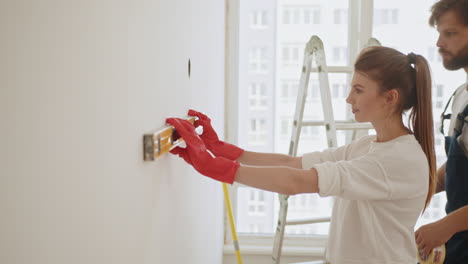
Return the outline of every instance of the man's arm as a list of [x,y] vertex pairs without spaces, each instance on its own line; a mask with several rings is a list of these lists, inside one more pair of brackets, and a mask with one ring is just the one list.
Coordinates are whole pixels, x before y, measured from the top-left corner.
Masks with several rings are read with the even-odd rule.
[[433,223],[422,226],[416,231],[415,235],[418,248],[423,250],[425,254],[429,254],[432,249],[445,243],[456,233],[463,231],[468,230],[468,205],[453,212],[441,219]]
[[445,191],[445,179],[446,161],[437,171],[437,179],[436,193],[438,193],[444,191]]
[[287,155],[272,153],[261,153],[248,151],[244,151],[240,157],[236,160],[242,164],[253,166],[283,166],[290,167],[298,169],[302,169],[302,157],[294,157]]
[[448,229],[452,235],[459,232],[468,230],[468,205],[465,206],[460,208],[446,216],[446,225]]

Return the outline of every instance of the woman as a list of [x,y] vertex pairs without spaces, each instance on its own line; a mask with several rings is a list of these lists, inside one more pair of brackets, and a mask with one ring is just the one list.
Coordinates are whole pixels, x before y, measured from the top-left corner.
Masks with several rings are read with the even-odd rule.
[[[243,184],[265,190],[291,195],[302,193],[317,193],[321,196],[335,196],[329,235],[327,258],[332,264],[393,263],[416,263],[416,250],[414,234],[414,226],[420,213],[428,204],[436,186],[431,94],[431,82],[428,64],[422,56],[411,53],[406,55],[388,47],[371,47],[362,51],[355,63],[350,92],[346,100],[351,106],[357,122],[371,122],[377,135],[366,136],[342,147],[306,154],[301,157],[292,157],[285,155],[249,152],[219,140],[210,123],[210,118],[192,110],[188,114],[200,117],[195,125],[202,125],[205,129],[201,136],[196,135],[192,124],[184,120],[171,118],[166,121],[174,126],[187,143],[186,149],[177,148],[172,152],[182,157],[202,174],[217,180],[229,183],[236,181]],[[403,122],[403,112],[411,110],[409,117],[411,128],[406,127]],[[208,153],[207,149],[214,154],[216,159]]]

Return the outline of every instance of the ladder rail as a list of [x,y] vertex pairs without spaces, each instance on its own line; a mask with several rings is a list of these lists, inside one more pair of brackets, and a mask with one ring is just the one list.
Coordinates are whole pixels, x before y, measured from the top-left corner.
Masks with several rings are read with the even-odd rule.
[[315,56],[316,58],[319,75],[319,85],[320,89],[321,97],[329,100],[322,100],[322,107],[324,118],[327,137],[327,144],[329,148],[333,147],[337,147],[336,127],[335,122],[331,100],[331,93],[329,88],[329,84],[328,73],[323,42],[317,37],[315,41],[317,42],[317,48]]
[[[354,123],[351,121],[335,121],[335,130],[346,130],[365,129],[363,130],[373,129],[373,126],[369,123]],[[320,121],[303,121],[301,126],[326,126],[328,122]]]
[[[312,62],[313,58],[315,58],[319,75],[319,84],[321,91],[321,96],[327,96],[331,97],[329,86],[329,82],[323,43],[319,37],[315,35],[310,38],[305,48],[304,55],[303,64],[296,103],[291,140],[288,154],[296,157],[299,143],[301,129],[303,125],[303,117],[310,77]],[[280,260],[284,237],[285,227],[288,223],[287,220],[288,200],[289,196],[280,194],[279,196],[280,208],[273,248],[272,259],[274,264],[279,264]],[[326,122],[325,126],[327,130],[327,139],[329,147],[336,146],[336,128],[331,104],[331,100],[329,104],[321,102]]]
[[332,217],[316,217],[318,218],[303,219],[299,219],[286,221],[286,225],[304,225],[308,224],[325,223],[330,222],[331,218]]
[[[310,44],[309,46],[310,40],[304,51],[303,67],[302,68],[298,93],[296,100],[296,104],[291,139],[289,150],[289,155],[293,156],[297,156],[297,143],[300,138],[301,126],[307,94],[307,89],[309,82],[312,63],[310,56],[313,52],[313,48]],[[276,232],[274,240],[272,257],[273,263],[279,264],[282,248],[286,223],[288,206],[288,200],[289,196],[281,194],[279,194],[280,211],[278,218]]]

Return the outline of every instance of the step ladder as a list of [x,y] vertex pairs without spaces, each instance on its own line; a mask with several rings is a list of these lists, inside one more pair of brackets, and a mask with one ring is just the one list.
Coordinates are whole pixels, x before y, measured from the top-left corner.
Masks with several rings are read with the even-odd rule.
[[[336,121],[334,118],[330,91],[329,87],[328,72],[323,44],[319,36],[313,35],[305,46],[303,63],[297,97],[290,145],[288,154],[292,156],[296,156],[302,127],[307,126],[321,126],[325,127],[328,147],[337,147],[337,143],[336,130],[352,130],[352,140],[362,135],[367,133],[369,129],[373,129],[370,123],[357,123],[353,121]],[[285,229],[287,225],[299,225],[319,223],[325,223],[330,221],[330,217],[323,217],[317,218],[287,221],[288,201],[289,196],[285,195],[279,194],[280,207],[273,248],[272,259],[274,264],[279,264],[280,260],[283,243]],[[312,60],[315,59],[319,80],[319,84],[324,120],[318,121],[304,121],[303,118],[309,83],[310,74],[312,69]],[[380,46],[380,43],[374,38],[370,38],[366,46]],[[310,264],[327,264],[324,256],[323,260],[306,263]]]

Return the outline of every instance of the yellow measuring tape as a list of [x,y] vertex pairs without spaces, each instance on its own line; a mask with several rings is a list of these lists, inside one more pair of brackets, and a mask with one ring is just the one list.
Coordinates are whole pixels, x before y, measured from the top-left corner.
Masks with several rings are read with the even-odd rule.
[[223,187],[225,202],[229,218],[230,226],[231,231],[233,239],[233,243],[237,258],[237,260],[238,264],[242,264],[242,257],[241,259],[239,244],[237,234],[235,229],[234,220],[228,189],[227,184],[223,182]]

